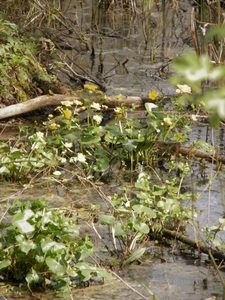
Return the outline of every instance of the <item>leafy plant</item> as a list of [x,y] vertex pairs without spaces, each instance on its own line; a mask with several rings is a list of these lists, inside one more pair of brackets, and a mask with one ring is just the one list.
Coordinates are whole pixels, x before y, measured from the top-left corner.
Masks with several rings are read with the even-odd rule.
[[[144,253],[146,249],[145,244],[149,239],[152,234],[157,233],[166,228],[172,230],[179,228],[182,229],[184,224],[195,215],[192,208],[185,207],[185,201],[190,199],[189,193],[181,193],[180,190],[183,178],[190,170],[188,166],[181,163],[171,166],[171,173],[174,168],[179,167],[182,175],[179,180],[173,179],[168,179],[163,183],[159,184],[151,182],[155,180],[147,173],[141,171],[135,184],[135,194],[133,189],[122,188],[121,194],[114,194],[114,196],[107,198],[112,208],[109,214],[103,214],[97,210],[97,212],[93,210],[98,217],[100,223],[107,226],[109,235],[111,242],[111,250],[109,244],[106,245],[102,239],[107,250],[118,255],[121,267],[139,259]],[[183,201],[184,205],[182,206]]]
[[28,100],[33,96],[39,95],[41,90],[44,86],[44,82],[46,87],[55,81],[55,77],[53,75],[49,75],[47,71],[34,56],[38,54],[38,41],[30,39],[29,42],[22,36],[18,32],[18,26],[6,20],[0,15],[0,38],[1,42],[0,59],[0,83],[1,81],[0,91],[2,99],[2,103],[11,104]]
[[79,234],[79,229],[76,224],[77,216],[67,217],[68,210],[64,209],[49,209],[46,201],[39,199],[31,203],[30,201],[21,202],[15,200],[8,213],[12,216],[12,220],[6,223],[1,222],[0,249],[0,272],[2,280],[17,282],[23,284],[26,280],[27,286],[31,289],[38,285],[45,287],[49,287],[57,290],[57,294],[63,296],[70,294],[71,287],[79,285],[81,281],[89,281],[94,274],[101,278],[108,278],[109,274],[103,269],[90,262],[86,262],[86,258],[91,258],[95,251],[95,249],[88,237],[81,238]]

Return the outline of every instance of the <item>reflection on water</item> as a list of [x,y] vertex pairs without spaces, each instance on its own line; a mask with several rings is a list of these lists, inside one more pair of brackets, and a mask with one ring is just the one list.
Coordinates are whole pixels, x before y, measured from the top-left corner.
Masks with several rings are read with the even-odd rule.
[[[98,8],[93,1],[82,1],[83,5],[74,5],[74,3],[65,1],[63,7],[67,12],[67,18],[71,25],[71,33],[64,36],[63,40],[72,46],[73,50],[65,51],[69,58],[68,62],[72,64],[76,72],[86,74],[100,78],[105,82],[106,86],[107,94],[116,94],[121,93],[127,95],[145,96],[150,90],[155,89],[161,93],[168,95],[174,95],[174,89],[167,83],[166,74],[160,74],[156,77],[149,76],[149,70],[157,71],[164,62],[166,62],[190,48],[186,42],[190,35],[190,6],[188,1],[183,1],[182,7],[173,7],[169,1],[166,6],[165,15],[162,12],[161,4],[154,4],[152,10],[143,10],[141,4],[144,1],[137,1],[137,14],[133,14],[128,10],[123,10],[116,8],[112,11],[108,11]],[[82,31],[84,33],[83,40],[79,37]],[[130,60],[125,64],[123,63],[128,59]],[[82,69],[78,67],[82,65]]]

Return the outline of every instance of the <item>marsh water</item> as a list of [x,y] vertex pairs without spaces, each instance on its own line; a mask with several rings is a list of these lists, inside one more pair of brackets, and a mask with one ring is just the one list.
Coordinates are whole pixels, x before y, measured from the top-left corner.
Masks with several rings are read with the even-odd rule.
[[[169,84],[168,78],[173,72],[170,66],[171,59],[188,51],[192,50],[190,34],[190,17],[191,7],[189,1],[174,1],[178,7],[172,7],[169,0],[164,14],[160,6],[155,6],[151,14],[148,10],[143,14],[140,2],[137,6],[137,14],[133,14],[128,10],[115,9],[108,12],[96,5],[97,1],[75,1],[63,0],[62,8],[72,29],[62,28],[61,38],[58,42],[61,49],[58,54],[60,57],[66,54],[66,62],[77,72],[89,78],[96,78],[104,84],[107,95],[118,94],[138,96],[146,96],[154,88],[160,95],[175,96],[175,88]],[[205,263],[207,256],[203,254],[199,257],[188,250],[182,253],[175,250],[172,246],[168,248],[156,244],[152,241],[148,245],[148,250],[140,265],[132,265],[123,269],[118,274],[122,281],[115,277],[103,285],[92,286],[88,288],[75,290],[71,299],[144,299],[129,287],[131,287],[149,299],[153,299],[151,291],[155,293],[159,299],[170,300],[195,300],[206,299],[215,295],[217,300],[224,299],[222,285],[214,269]],[[186,187],[201,195],[194,205],[197,211],[201,213],[197,220],[200,228],[213,225],[219,218],[224,216],[225,206],[224,192],[225,182],[224,173],[217,171],[214,164],[195,164],[193,168],[193,177],[185,182]],[[91,203],[105,205],[98,193],[89,186],[80,186],[78,182],[74,182],[73,187],[67,188],[42,183],[26,186],[15,184],[0,184],[0,199],[2,203],[14,199],[35,199],[40,196],[47,199],[54,206],[70,205],[76,209],[80,207],[89,207]],[[190,144],[196,140],[209,141],[213,144],[219,144],[221,153],[224,154],[224,133],[222,129],[214,132],[208,128],[206,124],[201,124],[194,129],[189,138]],[[57,299],[51,294],[34,293],[32,297],[18,292],[16,298],[29,299]],[[100,188],[107,194],[111,194],[122,186],[121,182],[110,185],[104,185]],[[59,74],[68,83],[73,84],[70,78]],[[80,32],[84,32],[84,40],[80,39]],[[190,236],[195,237],[196,232],[190,231]],[[208,178],[215,178],[210,185]],[[185,205],[193,205],[191,201]],[[207,285],[203,283],[207,280]]]

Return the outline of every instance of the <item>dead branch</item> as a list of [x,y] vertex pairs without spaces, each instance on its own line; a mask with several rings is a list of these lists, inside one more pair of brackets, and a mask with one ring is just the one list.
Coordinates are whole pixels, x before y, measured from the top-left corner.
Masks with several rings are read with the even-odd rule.
[[[0,110],[0,118],[1,120],[7,118],[16,116],[22,114],[44,107],[52,105],[54,106],[60,105],[62,101],[66,101],[67,100],[71,101],[76,100],[80,100],[83,98],[79,95],[68,96],[66,95],[56,94],[52,96],[48,95],[46,95],[40,96],[22,103],[20,103],[8,106],[1,109]],[[107,100],[104,100],[104,104],[111,108],[114,107],[118,106],[122,104],[128,106],[135,104],[136,106],[140,106],[145,101],[146,103],[146,99],[139,97],[127,96],[123,96],[121,95],[118,101],[117,97],[110,97],[109,96]],[[150,99],[147,100],[150,102]]]
[[209,254],[209,250],[215,259],[224,260],[225,258],[225,253],[211,248],[210,246],[202,245],[199,241],[193,240],[184,235],[183,235],[178,232],[165,229],[162,232],[163,236],[167,238],[174,239],[186,244],[198,250],[203,253]]
[[[188,157],[192,158],[196,157],[197,158],[203,159],[209,162],[214,162],[225,163],[225,156],[213,153],[213,154],[201,151],[193,146],[189,147],[185,147],[178,144],[176,144],[169,147],[169,149],[170,153],[177,154],[181,154]],[[167,149],[168,149],[168,144],[166,145]]]

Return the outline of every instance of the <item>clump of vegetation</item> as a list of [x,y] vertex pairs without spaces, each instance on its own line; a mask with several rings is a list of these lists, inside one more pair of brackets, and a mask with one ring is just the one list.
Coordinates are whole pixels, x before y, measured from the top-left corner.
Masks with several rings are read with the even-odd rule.
[[25,101],[40,94],[49,92],[50,86],[53,86],[56,80],[54,76],[48,73],[46,69],[40,63],[37,58],[38,51],[39,51],[38,47],[41,49],[42,45],[41,39],[38,46],[38,41],[32,40],[28,41],[19,34],[17,25],[4,19],[5,18],[0,17],[0,39],[1,43],[0,60],[0,84],[1,82],[0,91],[0,99],[1,103],[7,105]]
[[[82,238],[80,235],[78,226],[75,224],[77,220],[77,216],[69,216],[67,208],[59,209],[50,209],[46,201],[39,199],[31,203],[28,201],[23,202],[15,201],[8,212],[12,218],[9,222],[0,223],[1,230],[0,241],[0,268],[1,280],[16,282],[24,284],[26,282],[27,288],[32,289],[38,285],[56,290],[58,296],[66,296],[70,295],[71,288],[79,285],[83,282],[89,281],[93,275],[98,276],[100,279],[107,278],[111,275],[104,269],[98,266],[90,260],[95,251],[94,246],[87,236]],[[89,259],[89,262],[85,261]]]

